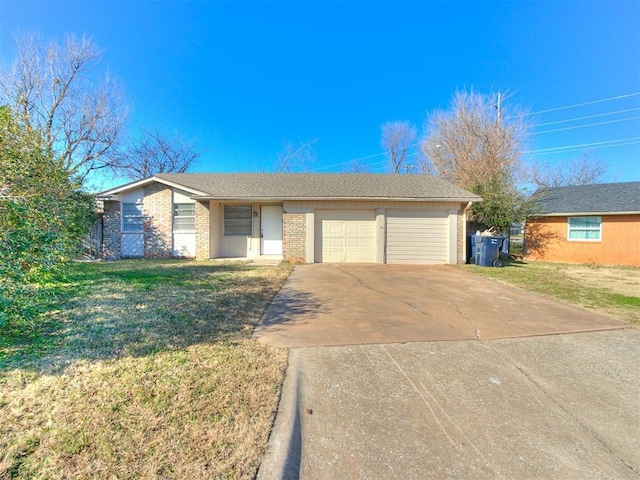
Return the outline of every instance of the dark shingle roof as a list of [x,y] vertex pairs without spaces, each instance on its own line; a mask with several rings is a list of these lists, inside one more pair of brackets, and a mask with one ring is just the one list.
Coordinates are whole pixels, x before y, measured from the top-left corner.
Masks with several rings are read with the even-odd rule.
[[225,173],[218,174],[210,173],[174,173],[170,174],[157,174],[156,178],[205,193],[201,198],[226,199],[377,199],[481,201],[480,197],[439,178],[427,175],[373,174],[316,174],[296,173],[284,174],[273,173],[255,174],[239,173],[235,174]]
[[640,212],[640,182],[599,184],[579,186],[557,187],[538,190],[533,196],[541,210],[540,213],[548,215],[568,213],[568,214],[583,213],[615,213]]

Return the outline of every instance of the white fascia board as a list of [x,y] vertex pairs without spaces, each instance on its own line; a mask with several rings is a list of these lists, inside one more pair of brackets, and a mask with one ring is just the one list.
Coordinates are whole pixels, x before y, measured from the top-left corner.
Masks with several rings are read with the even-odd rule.
[[99,198],[104,198],[123,193],[124,192],[146,186],[153,183],[159,183],[188,192],[195,197],[199,197],[207,195],[206,193],[180,184],[162,179],[155,176],[132,182],[100,193],[96,195]]

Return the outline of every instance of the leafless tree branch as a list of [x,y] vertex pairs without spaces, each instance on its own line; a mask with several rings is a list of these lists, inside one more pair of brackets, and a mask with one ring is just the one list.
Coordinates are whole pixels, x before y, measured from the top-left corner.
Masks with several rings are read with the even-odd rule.
[[361,160],[354,160],[348,165],[347,165],[343,171],[343,173],[369,173],[370,169],[369,165],[365,162]]
[[557,163],[553,166],[547,161],[538,162],[531,166],[531,177],[533,182],[540,188],[577,185],[586,185],[605,181],[607,173],[607,166],[592,153],[585,152],[582,156],[571,161]]
[[428,116],[424,126],[425,134],[420,143],[420,149],[423,155],[420,161],[420,169],[425,173],[435,174],[464,188],[471,189],[478,184],[486,184],[497,176],[510,183],[524,175],[522,168],[522,151],[527,138],[527,125],[521,112],[510,112],[503,101],[500,112],[496,108],[495,95],[485,95],[463,92],[456,92],[449,110],[436,112]]
[[111,167],[118,173],[128,178],[135,180],[149,177],[159,173],[184,173],[194,164],[203,152],[197,149],[194,142],[187,141],[176,135],[169,137],[162,134],[157,128],[153,130],[147,129],[141,129],[139,135],[135,138],[130,139],[129,144],[114,155]]
[[417,137],[417,130],[408,121],[394,121],[385,123],[381,127],[381,145],[389,161],[392,173],[408,173],[414,170],[415,165],[409,161],[408,155]]
[[276,170],[279,172],[310,171],[317,158],[314,148],[318,138],[310,140],[304,141],[295,144],[289,141],[283,141],[283,149],[278,153]]
[[101,53],[91,38],[68,36],[62,45],[52,43],[47,45],[37,34],[23,34],[15,38],[16,57],[10,69],[0,74],[0,94],[26,125],[43,133],[48,147],[60,158],[67,171],[83,180],[94,169],[107,167],[111,159],[107,153],[116,146],[119,141],[128,113],[124,100],[122,88],[107,75],[100,81],[97,69]]

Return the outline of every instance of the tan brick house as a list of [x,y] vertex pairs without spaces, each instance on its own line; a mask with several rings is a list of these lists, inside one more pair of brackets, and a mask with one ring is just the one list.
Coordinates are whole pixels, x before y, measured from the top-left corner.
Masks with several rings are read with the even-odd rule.
[[162,174],[107,190],[98,196],[104,203],[103,257],[110,259],[133,257],[193,257],[201,259],[226,258],[279,258],[300,263],[339,262],[378,263],[449,264],[465,263],[465,211],[471,202],[481,201],[480,197],[440,179],[426,175],[344,174],[229,174],[185,173],[181,174]]
[[525,250],[527,258],[558,262],[640,266],[640,182],[616,183],[548,188],[538,191],[534,196],[541,213],[528,219],[525,231]]

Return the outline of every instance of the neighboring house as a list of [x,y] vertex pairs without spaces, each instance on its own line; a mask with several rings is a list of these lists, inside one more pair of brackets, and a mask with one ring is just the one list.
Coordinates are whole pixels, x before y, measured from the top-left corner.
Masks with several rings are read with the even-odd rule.
[[534,196],[540,213],[527,220],[525,244],[526,253],[529,258],[561,262],[640,266],[640,182],[617,183],[549,188],[540,190]]
[[481,201],[480,197],[438,178],[426,175],[340,174],[186,174],[162,174],[107,190],[98,196],[104,203],[104,230],[103,257],[110,259],[133,257],[193,257],[201,259],[224,258],[280,258],[297,263],[332,262],[434,264],[465,263],[465,211],[469,203]]

